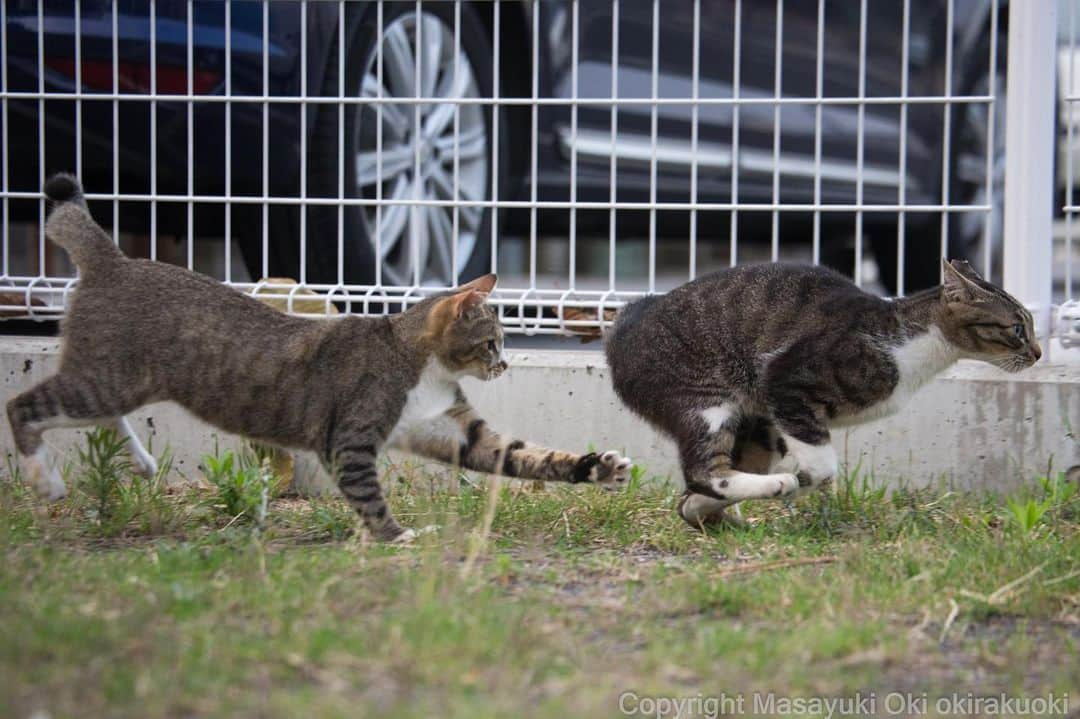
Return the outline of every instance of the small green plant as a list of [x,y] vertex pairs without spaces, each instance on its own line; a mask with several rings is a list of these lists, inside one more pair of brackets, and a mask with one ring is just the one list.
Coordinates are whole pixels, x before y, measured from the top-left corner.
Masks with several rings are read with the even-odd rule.
[[166,479],[172,468],[172,454],[168,450],[159,458],[157,473],[152,477],[146,477],[136,474],[129,474],[130,480],[122,485],[121,490],[126,502],[133,509],[129,523],[129,530],[142,535],[160,535],[175,529],[183,519],[183,507],[169,496]]
[[357,524],[357,515],[348,505],[336,498],[317,497],[310,501],[312,509],[309,517],[308,524],[312,531],[325,536],[334,541],[339,541],[345,539],[355,531]]
[[1040,484],[1047,498],[1051,501],[1053,505],[1066,505],[1076,496],[1080,485],[1067,479],[1065,472],[1060,472],[1055,475],[1040,478]]
[[180,521],[180,509],[167,495],[165,479],[171,468],[171,457],[167,452],[160,460],[158,473],[153,477],[147,478],[134,473],[127,453],[126,438],[121,437],[111,428],[99,428],[87,434],[86,446],[77,450],[77,461],[68,473],[75,476],[80,493],[88,500],[90,513],[98,533],[104,536],[127,534],[152,535],[166,533]]
[[212,504],[234,520],[244,520],[254,522],[257,527],[261,527],[265,521],[272,483],[272,473],[266,463],[259,464],[253,455],[237,454],[230,450],[202,457],[206,478],[217,491]]
[[90,509],[98,526],[110,534],[127,523],[131,516],[132,510],[124,500],[123,481],[131,472],[131,466],[125,449],[126,439],[120,438],[116,431],[110,428],[99,428],[87,434],[85,447],[77,450],[77,470],[80,488],[90,502]]
[[1024,500],[1019,500],[1009,497],[1006,501],[1008,512],[1007,516],[1011,523],[1023,535],[1028,535],[1035,529],[1052,505],[1049,500],[1038,500],[1031,498]]
[[1042,497],[1006,498],[1007,520],[1023,535],[1027,535],[1034,531],[1040,523],[1046,523],[1051,517],[1056,520],[1072,518],[1077,512],[1080,499],[1077,495],[1078,485],[1067,480],[1063,472],[1038,479]]

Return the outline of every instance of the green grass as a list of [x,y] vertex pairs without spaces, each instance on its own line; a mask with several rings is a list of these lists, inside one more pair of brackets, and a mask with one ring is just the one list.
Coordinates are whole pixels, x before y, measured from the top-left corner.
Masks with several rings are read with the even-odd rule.
[[0,482],[0,703],[5,714],[152,716],[206,715],[313,716],[617,716],[620,693],[689,697],[759,691],[798,696],[853,694],[857,691],[1061,693],[1080,695],[1080,497],[1054,478],[1010,499],[939,491],[882,492],[858,479],[792,505],[746,505],[752,527],[702,536],[687,528],[672,511],[677,493],[661,484],[633,482],[628,492],[613,495],[587,487],[548,487],[544,492],[387,464],[383,478],[398,518],[409,526],[441,525],[413,548],[390,548],[371,543],[338,499],[273,499],[262,523],[231,515],[252,511],[250,502],[230,505],[228,471],[219,466],[218,488],[166,490],[160,482],[135,479],[106,441],[67,472],[72,497],[46,508],[17,483]]

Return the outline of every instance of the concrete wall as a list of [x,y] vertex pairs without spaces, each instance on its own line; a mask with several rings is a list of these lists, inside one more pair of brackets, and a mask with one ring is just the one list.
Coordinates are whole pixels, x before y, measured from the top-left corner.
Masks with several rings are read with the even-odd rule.
[[[834,443],[844,463],[871,471],[879,482],[920,484],[945,479],[959,488],[1011,489],[1029,481],[1051,464],[1058,470],[1080,464],[1080,366],[1041,365],[1016,375],[1007,375],[987,365],[963,361],[926,386],[902,412],[892,417],[834,434]],[[495,382],[464,381],[467,395],[494,427],[514,436],[569,450],[618,448],[646,467],[650,475],[679,477],[675,446],[622,407],[612,391],[602,354],[591,351],[510,351],[511,370]],[[134,413],[132,425],[157,454],[167,445],[172,449],[177,477],[198,477],[198,458],[212,450],[215,442],[227,447],[238,441],[200,422],[175,405],[157,403]],[[59,344],[55,339],[0,338],[0,374],[3,378],[3,402],[53,373],[58,365]],[[73,456],[71,446],[82,436],[77,430],[55,430],[47,435],[48,442],[62,455]],[[311,459],[301,462],[302,483],[319,485],[327,482]],[[6,454],[13,451],[8,423],[0,422],[0,446]],[[1077,437],[1070,436],[1070,425],[1077,429]]]

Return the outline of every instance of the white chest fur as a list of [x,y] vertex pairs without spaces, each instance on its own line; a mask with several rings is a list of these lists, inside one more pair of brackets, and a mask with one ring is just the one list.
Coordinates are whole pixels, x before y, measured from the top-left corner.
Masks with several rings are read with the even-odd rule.
[[855,415],[839,418],[830,424],[834,426],[849,426],[891,415],[900,410],[922,386],[958,359],[960,355],[936,327],[931,327],[928,332],[916,336],[893,348],[891,353],[899,375],[897,384],[889,397]]
[[397,435],[409,432],[418,426],[429,422],[440,415],[452,406],[455,400],[455,391],[457,376],[446,369],[433,357],[424,368],[416,385],[408,392],[405,404],[391,437],[392,441]]

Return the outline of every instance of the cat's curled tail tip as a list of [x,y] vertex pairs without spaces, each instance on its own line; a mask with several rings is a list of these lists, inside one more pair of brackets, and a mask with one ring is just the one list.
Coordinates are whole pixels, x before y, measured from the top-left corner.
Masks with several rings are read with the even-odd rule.
[[86,207],[81,184],[75,176],[68,173],[57,173],[48,179],[44,184],[43,191],[47,198],[56,206],[70,202]]
[[43,190],[51,205],[45,228],[46,236],[65,250],[73,261],[84,273],[104,260],[107,261],[121,255],[115,244],[94,221],[89,212],[83,193],[81,183],[72,174],[60,173],[49,178],[44,185]]

